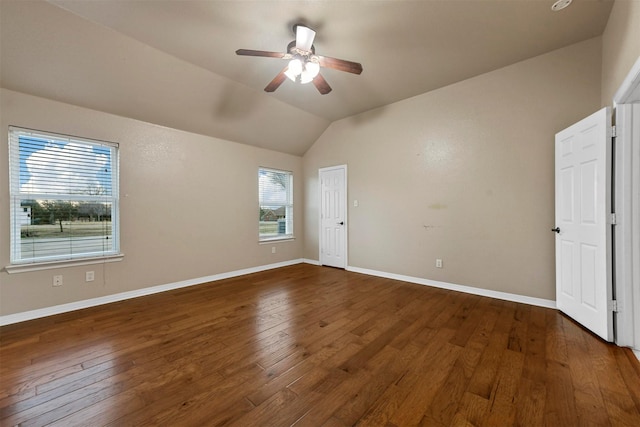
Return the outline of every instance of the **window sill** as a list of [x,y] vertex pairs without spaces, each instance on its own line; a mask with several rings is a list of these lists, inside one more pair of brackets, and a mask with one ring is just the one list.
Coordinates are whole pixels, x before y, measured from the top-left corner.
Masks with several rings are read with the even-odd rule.
[[84,258],[72,259],[43,262],[39,262],[20,264],[15,264],[9,265],[4,268],[5,271],[10,274],[28,272],[43,270],[75,266],[97,264],[101,264],[121,261],[124,257],[124,254],[118,254],[116,255],[112,255],[100,257]]
[[284,237],[276,237],[260,239],[258,243],[261,244],[267,244],[277,242],[291,241],[295,240],[295,236],[288,236]]

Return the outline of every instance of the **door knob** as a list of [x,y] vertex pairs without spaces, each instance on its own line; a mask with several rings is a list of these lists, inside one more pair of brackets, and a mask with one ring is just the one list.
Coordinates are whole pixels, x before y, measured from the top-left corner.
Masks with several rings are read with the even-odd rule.
[[344,221],[342,221],[337,224],[339,225],[344,225]]
[[559,234],[560,232],[560,228],[558,227],[554,228],[550,230]]

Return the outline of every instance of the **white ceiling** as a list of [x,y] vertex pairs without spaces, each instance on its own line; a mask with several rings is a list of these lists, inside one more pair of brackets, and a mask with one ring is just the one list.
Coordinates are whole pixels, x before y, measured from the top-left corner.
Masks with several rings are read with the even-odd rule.
[[[51,0],[46,6],[9,6],[3,1],[2,22],[9,30],[3,29],[3,40],[2,85],[7,87],[178,128],[301,155],[332,121],[423,93],[602,34],[613,3],[609,0],[575,0],[566,10],[551,12],[552,0],[332,1],[195,1],[187,0],[121,1]],[[7,64],[7,59],[19,59],[10,45],[5,59],[6,44],[26,43],[34,36],[13,22],[14,17],[26,24],[37,13],[61,21],[51,27],[55,33],[72,24],[102,34],[91,43],[118,37],[118,47],[127,40],[139,47],[147,46],[211,74],[208,78],[217,89],[189,87],[181,93],[194,93],[193,99],[180,99],[186,105],[195,110],[197,93],[211,89],[211,96],[225,98],[233,111],[236,128],[244,126],[246,132],[221,124],[204,123],[212,117],[192,111],[184,118],[161,112],[158,107],[141,103],[133,113],[124,105],[104,94],[93,93],[93,101],[83,101],[79,95],[74,98],[71,86],[64,94],[37,88],[38,82],[23,75],[25,63]],[[320,95],[313,85],[300,85],[287,81],[273,94],[263,93],[263,87],[287,64],[279,59],[235,56],[237,48],[283,51],[294,37],[291,26],[299,21],[317,30],[315,45],[317,54],[360,62],[365,70],[360,76],[323,68],[322,73],[334,90],[328,95]],[[178,84],[195,86],[201,81],[195,78]],[[238,118],[246,112],[253,125]],[[97,49],[112,49],[105,40]],[[68,11],[53,11],[51,4]],[[261,123],[258,115],[274,124]],[[96,24],[76,22],[81,18]],[[115,90],[107,84],[105,90]]]

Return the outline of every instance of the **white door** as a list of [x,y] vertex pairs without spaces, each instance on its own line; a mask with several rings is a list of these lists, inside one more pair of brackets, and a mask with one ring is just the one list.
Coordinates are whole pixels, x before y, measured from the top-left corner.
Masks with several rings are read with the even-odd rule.
[[609,220],[611,209],[611,111],[607,107],[555,135],[555,182],[556,250],[556,302],[559,309],[607,341],[613,341],[613,316],[609,306],[611,299],[611,228]]
[[339,167],[323,168],[319,170],[320,192],[321,196],[320,241],[320,263],[323,265],[341,268],[346,268],[346,166],[337,166]]

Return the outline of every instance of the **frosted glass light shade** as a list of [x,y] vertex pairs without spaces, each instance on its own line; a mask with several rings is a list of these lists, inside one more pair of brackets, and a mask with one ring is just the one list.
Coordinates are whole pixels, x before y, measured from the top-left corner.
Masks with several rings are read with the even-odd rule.
[[310,73],[305,70],[302,73],[300,76],[300,83],[302,84],[306,84],[312,81],[314,77],[312,77]]
[[290,69],[287,69],[284,73],[286,77],[290,79],[291,81],[295,82],[297,77],[294,73],[292,73]]
[[305,64],[305,68],[308,73],[314,78],[318,75],[320,70],[320,66],[319,64],[315,62],[310,61]]
[[301,61],[298,59],[294,59],[289,62],[288,69],[296,76],[301,74],[303,69],[303,65]]
[[318,63],[312,62],[305,62],[305,68],[302,72],[300,76],[300,83],[305,84],[310,82],[318,75],[320,67]]
[[311,49],[316,32],[310,28],[300,25],[296,26],[296,47],[299,49],[307,52],[311,51]]
[[298,59],[297,58],[290,61],[288,66],[287,69],[284,74],[292,81],[295,82],[297,78],[302,72],[303,67],[302,62]]
[[310,83],[318,74],[321,66],[317,62],[309,61],[304,62],[296,57],[290,61],[286,71],[285,72],[286,77],[295,82],[298,81],[302,84]]

